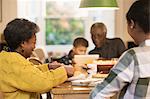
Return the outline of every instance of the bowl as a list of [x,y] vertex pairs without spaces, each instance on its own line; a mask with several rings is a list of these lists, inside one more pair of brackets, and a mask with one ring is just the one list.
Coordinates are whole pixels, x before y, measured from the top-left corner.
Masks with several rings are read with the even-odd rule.
[[116,60],[108,59],[101,59],[103,60],[98,60],[94,62],[97,64],[97,72],[100,73],[105,74],[109,73],[110,69],[115,65],[117,61]]
[[111,64],[107,65],[102,65],[98,64],[97,67],[97,72],[104,74],[105,74],[109,73],[110,69],[115,65],[109,65]]

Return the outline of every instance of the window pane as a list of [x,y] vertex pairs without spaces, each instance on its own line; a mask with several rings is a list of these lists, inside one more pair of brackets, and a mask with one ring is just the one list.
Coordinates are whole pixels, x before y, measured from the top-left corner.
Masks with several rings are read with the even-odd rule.
[[67,45],[72,44],[73,40],[77,37],[80,36],[84,36],[84,32],[85,28],[84,24],[84,20],[83,16],[87,16],[87,11],[79,11],[79,8],[78,8],[80,0],[47,0],[46,5],[46,45]]
[[78,18],[79,19],[75,18],[61,18],[63,19],[57,18],[49,18],[47,19],[46,20],[46,44],[49,45],[57,45],[64,44],[64,45],[68,44],[72,44],[73,41],[76,37],[80,36],[84,36],[84,22],[83,20]]

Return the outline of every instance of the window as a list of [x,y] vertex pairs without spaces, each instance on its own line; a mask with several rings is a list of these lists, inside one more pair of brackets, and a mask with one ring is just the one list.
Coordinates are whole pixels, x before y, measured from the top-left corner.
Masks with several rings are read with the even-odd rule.
[[90,26],[95,22],[104,22],[106,25],[108,30],[107,37],[114,37],[115,33],[115,11],[110,10],[104,11],[106,10],[98,10],[94,11],[88,10],[83,10],[79,9],[79,6],[80,0],[17,0],[18,4],[18,13],[17,11],[18,17],[19,17],[28,19],[35,22],[39,25],[40,29],[40,32],[36,34],[37,36],[37,47],[45,47],[48,52],[51,51],[62,51],[67,53],[72,47],[72,43],[73,39],[79,36],[84,36],[89,42],[89,50],[93,49],[93,43],[91,39],[90,30]]
[[[46,45],[71,45],[74,39],[79,36],[85,36],[84,34],[85,24],[83,16],[83,11],[81,12],[78,7],[79,5],[79,0],[47,0],[46,5],[46,20],[45,18],[46,26],[46,38],[45,36],[46,40]],[[84,11],[85,14],[88,12]]]
[[76,18],[78,19],[74,18],[62,18],[64,19],[58,18],[47,18],[46,21],[46,45],[67,45],[72,44],[72,42],[75,38],[79,36],[83,36],[84,38],[84,21],[82,19]]

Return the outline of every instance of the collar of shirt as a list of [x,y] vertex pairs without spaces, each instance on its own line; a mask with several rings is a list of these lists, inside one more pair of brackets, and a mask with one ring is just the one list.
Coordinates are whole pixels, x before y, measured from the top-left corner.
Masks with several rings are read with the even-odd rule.
[[68,57],[71,61],[74,57],[74,55],[73,50],[70,50],[68,56]]
[[150,39],[148,39],[146,40],[139,45],[141,47],[146,46],[150,46]]

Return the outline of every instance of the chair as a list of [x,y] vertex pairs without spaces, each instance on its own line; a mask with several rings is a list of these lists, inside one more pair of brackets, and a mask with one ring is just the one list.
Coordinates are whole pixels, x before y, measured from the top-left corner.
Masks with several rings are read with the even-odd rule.
[[32,52],[34,53],[30,56],[38,58],[42,63],[45,63],[46,57],[46,55],[43,49],[41,48],[37,48]]
[[35,57],[31,57],[27,59],[29,60],[29,61],[36,65],[39,65],[43,63],[37,58]]

